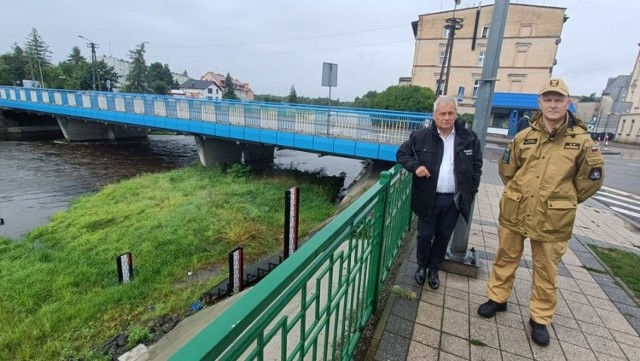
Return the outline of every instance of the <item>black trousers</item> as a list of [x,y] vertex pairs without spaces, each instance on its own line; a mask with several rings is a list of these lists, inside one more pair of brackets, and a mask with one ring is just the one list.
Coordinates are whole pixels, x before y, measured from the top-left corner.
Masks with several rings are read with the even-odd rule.
[[447,251],[448,244],[457,222],[459,214],[454,202],[454,193],[443,194],[437,193],[434,200],[432,210],[429,218],[419,217],[418,223],[417,246],[416,256],[418,265],[427,267],[432,271],[436,271],[440,269]]

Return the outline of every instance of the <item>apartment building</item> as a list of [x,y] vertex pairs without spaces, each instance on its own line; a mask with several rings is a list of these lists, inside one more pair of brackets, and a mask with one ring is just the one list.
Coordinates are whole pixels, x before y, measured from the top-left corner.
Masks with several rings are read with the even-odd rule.
[[640,85],[640,52],[639,50],[631,75],[627,93],[625,99],[626,103],[629,104],[629,108],[626,113],[621,113],[620,115],[616,133],[616,141],[618,142],[632,144],[640,144],[640,90],[637,85]]
[[[249,84],[241,82],[233,77],[232,79],[234,91],[240,100],[250,101],[254,100],[254,93]],[[221,74],[209,71],[202,76],[200,80],[207,81],[213,81],[216,85],[222,89],[226,89],[225,80],[226,76]]]
[[[412,23],[414,34],[416,40],[411,84],[427,87],[442,93],[448,79],[447,93],[460,98],[460,113],[474,113],[473,105],[476,99],[484,63],[494,4],[475,7],[452,10],[421,15],[418,20]],[[512,3],[509,6],[501,52],[495,92],[502,93],[503,98],[509,99],[509,94],[528,94],[537,97],[537,92],[551,76],[554,67],[564,22],[568,19],[565,8]],[[494,109],[493,127],[502,128],[509,128],[509,121],[532,109]],[[455,31],[448,72],[445,65],[443,82],[438,84],[443,67],[449,32],[446,20],[455,17],[463,27]]]

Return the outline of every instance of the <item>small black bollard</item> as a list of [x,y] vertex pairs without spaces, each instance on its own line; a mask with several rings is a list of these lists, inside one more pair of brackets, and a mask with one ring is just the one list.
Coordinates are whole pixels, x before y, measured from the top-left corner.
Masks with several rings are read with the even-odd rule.
[[4,219],[2,218],[0,218],[0,226],[5,224]]

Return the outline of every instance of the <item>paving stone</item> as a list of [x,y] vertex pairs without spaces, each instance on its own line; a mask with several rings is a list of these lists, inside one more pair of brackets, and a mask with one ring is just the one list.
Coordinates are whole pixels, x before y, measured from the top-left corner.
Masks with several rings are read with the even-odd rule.
[[565,327],[560,325],[552,325],[553,328],[556,334],[557,338],[561,341],[567,342],[581,347],[589,347],[589,343],[587,341],[581,330],[572,328]]
[[574,292],[567,290],[560,290],[563,296],[563,298],[569,302],[575,303],[579,303],[587,305],[591,305],[590,304],[585,296],[580,292]]
[[413,330],[414,322],[394,315],[389,315],[386,326],[385,327],[385,331],[387,331],[403,337],[410,338]]
[[607,298],[605,299],[600,298],[592,296],[587,296],[587,298],[590,304],[595,308],[597,308],[615,312],[616,311],[617,311],[616,305]]
[[439,350],[440,344],[441,331],[418,324],[415,324],[413,332],[412,339],[425,345]]
[[404,318],[408,320],[415,321],[417,314],[419,300],[412,300],[399,297],[395,297],[392,308],[391,314]]
[[474,317],[470,317],[470,335],[469,340],[475,340],[480,341],[493,348],[499,348],[498,325],[493,319],[489,320]]
[[439,360],[442,361],[461,361],[468,360],[468,358],[462,358],[458,356],[442,351],[440,351],[439,354]]
[[578,329],[580,328],[577,321],[572,317],[569,317],[561,315],[555,314],[553,318],[553,324],[555,325],[559,325],[571,328]]
[[447,333],[443,333],[442,336],[441,348],[440,350],[463,358],[468,360],[470,356],[470,347],[469,340],[464,338],[458,337]]
[[564,361],[565,357],[559,342],[552,339],[550,345],[546,347],[542,347],[535,344],[530,340],[532,346],[532,350],[535,360],[546,361]]
[[461,299],[446,295],[445,297],[445,301],[444,305],[446,309],[448,309],[467,314],[469,314],[469,301],[466,299]]
[[624,358],[625,356],[622,350],[615,341],[610,339],[601,337],[587,333],[585,336],[592,350],[596,350],[597,352],[602,353],[620,358]]
[[520,328],[515,328],[502,325],[498,325],[499,343],[500,341],[501,350],[525,357],[534,358],[529,344],[529,335],[520,325]]
[[468,291],[462,291],[457,289],[451,288],[447,288],[445,292],[447,296],[451,296],[460,299],[464,300],[468,300],[469,296],[469,295]]
[[531,358],[525,357],[511,353],[503,351],[502,352],[502,359],[506,361],[523,361],[534,360]]
[[633,306],[635,303],[631,297],[623,290],[617,286],[613,287],[609,287],[603,286],[602,289],[607,295],[614,303],[619,303]]
[[402,361],[406,360],[408,352],[410,341],[409,339],[385,331],[376,353],[374,360],[377,361]]
[[640,355],[640,347],[632,346],[624,344],[620,344],[620,346],[628,360],[636,360],[638,359],[638,355]]
[[469,315],[466,313],[459,312],[447,309],[445,309],[443,318],[442,327],[442,331],[448,333],[461,337],[469,339]]
[[602,321],[607,328],[624,332],[631,334],[635,332],[634,328],[630,324],[627,319],[621,313],[617,312],[613,312],[605,310],[600,309],[596,309],[597,313],[602,320]]
[[624,344],[636,347],[640,347],[640,336],[636,334],[633,335],[618,331],[614,330],[610,330],[610,332],[618,343],[620,345]]
[[600,319],[594,308],[590,304],[586,304],[568,302],[569,307],[576,320],[587,322],[598,325],[604,326],[603,322]]
[[421,294],[421,301],[422,301],[438,306],[442,306],[444,303],[444,293],[439,293],[426,291]]
[[496,360],[494,361],[503,360],[501,355],[500,350],[491,347],[471,345],[470,350],[471,348],[471,361],[490,361]]
[[613,287],[617,288],[618,287],[615,282],[613,278],[609,275],[603,274],[592,274],[593,279],[601,286]]
[[510,307],[506,312],[500,312],[496,314],[495,318],[498,324],[508,326],[515,328],[523,328],[523,319],[522,315],[518,312],[518,313],[512,312],[520,310],[514,307]]
[[[617,309],[623,314],[621,315],[625,316],[628,320],[630,316],[631,317],[640,318],[640,309],[636,306],[631,306],[624,304],[618,304],[616,305]],[[607,311],[611,311],[613,310],[609,310]]]
[[580,288],[581,292],[586,296],[592,296],[604,299],[608,299],[607,295],[600,286],[595,280],[591,281],[577,280],[577,283]]
[[431,327],[438,329],[441,329],[443,308],[439,306],[437,306],[424,302],[420,302],[416,318],[416,323]]
[[573,344],[564,342],[560,342],[560,344],[567,361],[597,361],[597,359],[593,352],[588,348],[579,347]]
[[455,274],[451,273],[448,273],[447,278],[447,282],[446,287],[449,288],[455,289],[468,293],[468,291],[469,277]]
[[611,339],[613,339],[613,336],[609,330],[603,325],[601,326],[581,321],[578,321],[580,329],[586,334],[591,334],[596,335],[600,337]]
[[432,360],[436,360],[438,356],[438,350],[434,348],[424,345],[420,343],[412,342],[409,348],[407,357],[407,361],[417,361]]

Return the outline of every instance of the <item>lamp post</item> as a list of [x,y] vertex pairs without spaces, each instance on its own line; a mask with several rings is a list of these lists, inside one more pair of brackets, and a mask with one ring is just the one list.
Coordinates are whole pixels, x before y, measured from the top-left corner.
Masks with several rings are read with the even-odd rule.
[[99,48],[99,45],[87,38],[81,35],[78,35],[78,37],[88,41],[87,46],[87,47],[91,49],[92,57],[92,87],[95,92],[96,88],[96,77],[98,81],[98,89],[101,90],[100,82],[99,77],[96,70],[96,48]]

